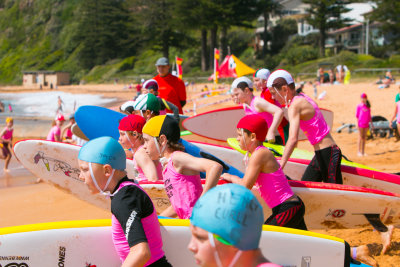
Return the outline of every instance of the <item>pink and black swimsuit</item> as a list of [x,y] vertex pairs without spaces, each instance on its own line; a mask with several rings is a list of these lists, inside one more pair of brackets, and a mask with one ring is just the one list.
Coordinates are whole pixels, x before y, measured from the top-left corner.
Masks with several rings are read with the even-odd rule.
[[[329,183],[342,184],[341,164],[342,154],[340,148],[336,145],[319,150],[315,150],[315,154],[303,175],[301,181],[312,181],[319,182],[323,181]],[[306,121],[300,120],[300,128],[305,134],[312,145],[319,143],[328,134],[330,130],[317,104],[310,98],[304,94],[299,94],[293,98],[293,102],[297,98],[303,98],[307,101],[314,107],[315,113],[312,119]]]

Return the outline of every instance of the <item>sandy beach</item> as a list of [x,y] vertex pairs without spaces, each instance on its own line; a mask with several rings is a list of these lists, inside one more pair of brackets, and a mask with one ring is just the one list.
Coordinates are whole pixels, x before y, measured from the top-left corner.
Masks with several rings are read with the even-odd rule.
[[[99,208],[78,199],[71,195],[45,183],[35,184],[36,178],[21,166],[13,156],[9,173],[3,173],[3,161],[0,161],[0,227],[29,224],[44,222],[71,220],[98,219],[110,218],[110,212]],[[360,100],[361,93],[366,93],[371,103],[372,115],[379,115],[391,120],[395,106],[394,99],[399,90],[399,85],[392,85],[386,89],[378,89],[377,85],[368,82],[343,85],[318,86],[318,94],[326,90],[326,96],[317,102],[320,107],[334,111],[334,123],[331,133],[345,156],[351,160],[391,173],[400,173],[400,141],[396,142],[396,138],[378,138],[367,140],[366,149],[367,156],[357,157],[357,148],[358,132],[350,133],[346,130],[341,133],[336,133],[336,129],[344,123],[356,123],[355,115],[356,107]],[[319,232],[343,238],[353,246],[367,244],[380,266],[400,266],[400,229],[395,230],[392,241],[392,245],[386,255],[379,255],[382,248],[379,235],[370,228],[337,230],[315,230]],[[117,99],[106,106],[116,109],[119,105],[135,96],[136,92],[125,88],[123,84],[111,85],[59,86],[58,91],[66,92],[74,94],[94,94]],[[196,113],[234,105],[227,95],[219,95],[201,98],[198,94],[204,85],[199,84],[188,88],[188,100],[194,97],[195,101],[189,101],[183,110],[191,110],[196,102]],[[15,140],[31,138],[44,138],[51,126],[45,123],[41,123],[39,130],[31,131],[19,123],[14,132]],[[0,89],[0,93],[13,93],[40,92],[36,89],[28,89],[21,87],[5,87]],[[184,139],[193,140],[201,140],[212,143],[224,144],[225,143],[206,140],[198,136],[190,135]],[[299,142],[298,148],[312,150],[311,146],[307,141]],[[311,85],[306,85],[304,90],[309,96],[313,96],[313,89]],[[212,105],[212,103],[227,100],[227,101]],[[212,87],[211,83],[208,88]]]

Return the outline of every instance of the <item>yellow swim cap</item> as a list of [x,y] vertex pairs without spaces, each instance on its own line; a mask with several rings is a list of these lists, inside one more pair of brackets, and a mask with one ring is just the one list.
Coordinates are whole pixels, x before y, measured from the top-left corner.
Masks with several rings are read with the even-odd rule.
[[154,137],[158,137],[163,134],[166,136],[167,140],[174,141],[172,142],[177,142],[180,138],[180,130],[178,122],[173,118],[170,116],[164,115],[160,115],[162,116],[156,116],[150,119],[144,126],[142,130],[142,132]]
[[13,118],[11,117],[7,117],[5,121],[7,122],[5,123],[13,122]]

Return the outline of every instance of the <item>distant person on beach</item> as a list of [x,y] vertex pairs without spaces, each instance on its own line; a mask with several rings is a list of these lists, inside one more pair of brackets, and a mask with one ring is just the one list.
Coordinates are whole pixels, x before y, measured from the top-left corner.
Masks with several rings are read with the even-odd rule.
[[50,130],[46,139],[46,140],[51,141],[61,142],[62,141],[61,136],[61,128],[65,120],[63,115],[59,114],[60,115],[57,115],[54,121],[53,121],[51,130]]
[[69,121],[68,123],[62,131],[61,136],[61,140],[62,138],[63,142],[72,143],[73,141],[72,136],[73,138],[73,134],[71,129],[74,124],[75,124],[75,120],[74,115],[72,115],[69,117]]
[[1,158],[5,160],[4,171],[9,171],[8,166],[12,156],[12,149],[13,129],[13,118],[11,117],[7,117],[5,121],[7,125],[3,129],[0,134],[1,142],[0,146],[2,151]]
[[11,104],[8,104],[8,106],[9,112],[13,112],[13,109]]
[[253,91],[253,84],[249,78],[243,76],[234,80],[232,84],[231,89],[233,100],[236,104],[242,104],[244,108],[245,114],[257,114],[263,117],[267,124],[269,128],[266,138],[267,138],[268,142],[283,145],[284,143],[284,136],[281,136],[278,131],[278,127],[283,117],[283,110],[279,107],[275,105],[270,103],[263,98],[254,96]]
[[120,136],[119,138],[119,142],[125,150],[129,149],[131,156],[130,154],[129,158],[133,159],[134,165],[138,173],[138,177],[134,178],[140,182],[147,181],[157,181],[163,179],[162,174],[162,168],[161,163],[157,160],[152,160],[143,147],[144,143],[142,129],[146,122],[146,120],[141,116],[132,114],[125,117],[120,121],[118,128]]
[[231,174],[225,173],[221,176],[226,180],[244,186],[249,189],[257,188],[262,198],[272,211],[272,215],[265,221],[265,224],[293,228],[303,230],[308,230],[304,221],[305,207],[303,202],[298,196],[294,194],[280,165],[271,151],[262,145],[268,130],[268,125],[262,117],[256,114],[244,116],[237,125],[237,139],[239,142],[240,148],[246,151],[246,157],[250,152],[251,156],[250,159],[245,161],[246,167],[246,171],[243,179]]
[[371,120],[371,106],[366,94],[364,93],[362,94],[361,95],[361,103],[357,105],[356,113],[357,123],[359,132],[358,147],[358,156],[366,156],[365,149],[365,145],[366,141],[367,133],[368,132]]
[[117,141],[110,137],[100,137],[90,141],[80,149],[78,157],[80,172],[79,178],[83,180],[92,194],[100,193],[105,196],[111,197],[112,229],[112,239],[116,250],[121,260],[123,266],[161,266],[170,267],[171,265],[167,260],[164,252],[162,248],[163,244],[157,214],[151,199],[143,189],[133,181],[127,178],[126,169],[126,156],[123,148]]
[[[391,122],[395,120],[396,120],[396,124],[398,133],[398,136],[400,136],[400,101],[396,101],[395,106],[394,113],[389,123],[391,128],[393,127]],[[399,140],[398,138],[397,141]]]
[[[178,122],[170,116],[165,115],[161,115],[152,118],[147,122],[143,128],[144,148],[152,160],[159,160],[163,166],[163,175],[165,190],[168,197],[172,205],[162,212],[160,216],[175,217],[176,215],[181,219],[189,219],[191,215],[193,207],[200,196],[216,185],[221,175],[222,169],[222,165],[214,161],[203,158],[198,158],[184,152],[184,146],[179,142],[180,138],[180,130]],[[206,172],[206,178],[203,190],[200,176],[200,172]]]
[[[192,236],[188,248],[193,254],[197,265],[202,266],[235,266],[280,267],[280,265],[273,264],[264,256],[259,248],[262,230],[263,220],[264,220],[262,207],[251,191],[242,186],[235,184],[225,184],[211,189],[200,198],[194,207],[192,215],[190,219]],[[217,216],[220,212],[223,214],[230,214],[235,216]],[[245,219],[246,223],[242,223]]]
[[[158,90],[160,97],[172,103],[179,108],[179,114],[183,114],[183,107],[186,103],[186,88],[184,82],[180,79],[170,73],[170,66],[169,61],[166,57],[162,57],[157,60],[156,64],[158,75],[152,78],[157,81],[159,89]],[[171,110],[167,112],[172,112]]]
[[332,183],[342,184],[341,164],[342,154],[340,149],[336,144],[331,135],[330,130],[317,104],[311,98],[304,94],[296,92],[294,81],[290,73],[284,70],[277,70],[272,73],[268,80],[267,85],[274,97],[283,105],[288,106],[289,124],[290,122],[289,137],[281,161],[282,170],[284,168],[298,142],[298,133],[300,129],[304,132],[309,141],[314,148],[315,154],[302,177],[303,181],[325,182]]
[[64,102],[62,100],[60,96],[58,96],[57,103],[57,107],[56,114],[62,114],[63,110],[63,106]]
[[0,103],[0,112],[4,112],[5,111],[5,107],[3,102],[1,100]]

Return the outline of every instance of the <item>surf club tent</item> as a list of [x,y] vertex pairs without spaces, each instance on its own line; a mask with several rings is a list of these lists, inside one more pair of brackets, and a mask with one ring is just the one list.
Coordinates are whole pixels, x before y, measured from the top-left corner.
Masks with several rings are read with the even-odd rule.
[[[218,69],[218,78],[235,78],[243,76],[250,74],[253,74],[256,70],[248,66],[237,58],[236,56],[232,55],[227,55]],[[209,80],[213,80],[214,78],[214,73],[207,79]]]

